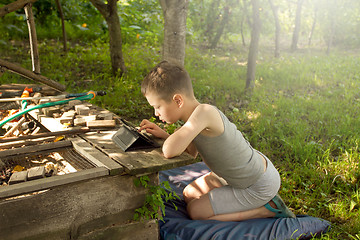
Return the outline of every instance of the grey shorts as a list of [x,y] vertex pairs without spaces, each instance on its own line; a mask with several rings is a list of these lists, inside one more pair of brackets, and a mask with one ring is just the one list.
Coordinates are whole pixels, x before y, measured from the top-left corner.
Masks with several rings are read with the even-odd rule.
[[277,170],[269,159],[265,156],[261,154],[267,161],[267,168],[264,173],[254,184],[247,188],[243,189],[233,187],[227,184],[225,180],[212,173],[213,174],[218,177],[220,181],[224,186],[219,188],[212,189],[209,193],[209,198],[215,215],[244,211],[257,208],[263,206],[273,198],[279,190],[281,182],[280,176]]

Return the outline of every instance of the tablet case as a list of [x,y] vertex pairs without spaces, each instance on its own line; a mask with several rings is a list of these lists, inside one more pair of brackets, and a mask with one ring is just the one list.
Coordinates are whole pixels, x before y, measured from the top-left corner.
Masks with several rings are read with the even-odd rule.
[[116,144],[124,151],[140,149],[149,148],[153,148],[160,147],[160,145],[146,135],[142,133],[137,131],[137,129],[128,122],[123,119],[119,119],[121,120],[123,124],[121,128],[113,135],[112,140],[115,144]]

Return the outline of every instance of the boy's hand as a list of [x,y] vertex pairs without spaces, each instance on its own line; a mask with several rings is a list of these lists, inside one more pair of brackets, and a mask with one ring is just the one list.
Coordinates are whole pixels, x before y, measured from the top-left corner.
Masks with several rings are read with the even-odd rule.
[[157,125],[154,123],[153,123],[146,119],[144,119],[140,124],[139,132],[145,129],[147,133],[149,133],[159,138],[166,139],[169,137],[169,134],[162,129]]

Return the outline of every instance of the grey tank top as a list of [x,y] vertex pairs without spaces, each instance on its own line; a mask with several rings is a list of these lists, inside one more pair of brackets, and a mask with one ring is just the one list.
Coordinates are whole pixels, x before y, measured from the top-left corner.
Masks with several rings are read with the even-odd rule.
[[250,145],[245,139],[242,134],[237,128],[235,124],[231,123],[228,119],[220,110],[215,107],[220,114],[224,125],[224,131],[221,135],[214,137],[210,137],[199,134],[193,141],[202,159],[213,172],[226,180],[229,185],[239,188],[247,188],[256,182],[264,172],[264,166],[262,158],[260,154],[250,146]]

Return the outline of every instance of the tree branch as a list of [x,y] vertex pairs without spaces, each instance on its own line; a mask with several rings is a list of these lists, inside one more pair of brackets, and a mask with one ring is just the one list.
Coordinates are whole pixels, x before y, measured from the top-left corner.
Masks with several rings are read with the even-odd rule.
[[31,3],[33,3],[37,1],[38,0],[19,0],[17,1],[16,1],[4,6],[5,7],[0,8],[0,17],[2,17],[9,13],[17,10],[23,8],[26,4]]
[[1,66],[8,70],[18,74],[29,79],[40,82],[54,89],[59,91],[63,91],[66,89],[65,86],[53,80],[46,78],[46,77],[39,74],[35,74],[35,73],[24,68],[18,65],[8,62],[4,60],[0,59],[0,68]]
[[108,13],[107,8],[108,5],[106,4],[101,0],[90,0],[90,1],[98,10],[106,19],[108,17]]

